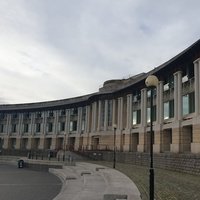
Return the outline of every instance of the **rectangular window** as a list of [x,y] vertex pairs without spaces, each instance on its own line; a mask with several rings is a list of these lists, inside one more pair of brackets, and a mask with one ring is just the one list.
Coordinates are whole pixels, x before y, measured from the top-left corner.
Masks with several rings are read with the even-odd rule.
[[140,124],[141,122],[141,110],[137,110],[133,111],[133,125]]
[[[156,119],[156,106],[153,106],[152,111],[152,121],[155,121]],[[147,110],[147,123],[150,123],[151,112],[151,108],[148,107]]]
[[12,124],[12,132],[15,133],[17,129],[17,125],[16,124]]
[[14,119],[18,118],[18,114],[17,113],[13,113],[12,116],[13,120]]
[[38,123],[36,125],[36,132],[40,132],[41,130],[41,125],[42,124]]
[[42,113],[41,112],[37,112],[36,115],[37,118],[41,118],[42,117]]
[[54,112],[52,111],[49,112],[49,117],[53,117],[54,116]]
[[52,132],[53,130],[53,123],[48,123],[48,132]]
[[0,124],[0,133],[3,133],[4,131],[4,125],[2,124]]
[[26,134],[29,130],[29,124],[24,124],[24,131]]
[[189,95],[188,94],[183,96],[182,97],[183,104],[182,107],[183,105],[182,111],[183,109],[183,115],[185,115],[189,114]]
[[60,131],[65,131],[65,122],[61,122],[60,125]]
[[190,93],[189,94],[189,113],[194,113],[195,111],[195,97],[194,92]]
[[169,119],[169,102],[164,102],[164,120],[167,119]]
[[70,121],[70,131],[77,131],[77,121]]
[[61,110],[61,116],[65,116],[66,114],[66,110]]
[[81,131],[84,131],[85,129],[85,120],[82,120]]

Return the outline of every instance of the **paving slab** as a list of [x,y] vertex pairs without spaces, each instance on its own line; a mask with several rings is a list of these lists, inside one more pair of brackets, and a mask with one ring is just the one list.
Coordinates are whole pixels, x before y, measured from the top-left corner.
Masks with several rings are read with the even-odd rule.
[[115,200],[119,199],[126,197],[127,200],[141,200],[140,193],[138,189],[132,181],[127,176],[116,170],[106,167],[100,165],[82,162],[77,162],[75,166],[63,166],[63,169],[50,169],[49,171],[54,174],[61,178],[63,185],[62,189],[60,194],[56,196],[53,200],[102,200],[111,199]]

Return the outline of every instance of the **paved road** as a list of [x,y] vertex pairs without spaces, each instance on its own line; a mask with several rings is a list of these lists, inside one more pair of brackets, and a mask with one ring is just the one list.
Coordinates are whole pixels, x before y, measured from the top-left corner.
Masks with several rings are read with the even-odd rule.
[[52,199],[60,192],[62,184],[60,180],[58,178],[51,174],[47,172],[32,171],[27,169],[20,169],[15,166],[9,165],[5,165],[1,164],[0,167],[0,200],[50,200]]

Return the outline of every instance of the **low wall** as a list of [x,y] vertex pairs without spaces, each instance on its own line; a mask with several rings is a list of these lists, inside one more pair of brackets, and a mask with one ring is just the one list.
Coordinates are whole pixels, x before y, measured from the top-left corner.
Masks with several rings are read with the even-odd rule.
[[[158,168],[161,168],[176,171],[185,172],[195,174],[200,174],[200,154],[188,154],[158,153],[154,153],[154,166]],[[124,152],[117,152],[116,155],[116,162],[127,163],[133,164],[136,165],[149,166],[150,156],[148,153],[144,153]],[[98,160],[113,161],[113,152],[98,151],[88,152],[90,151],[84,153],[84,154],[93,159]]]

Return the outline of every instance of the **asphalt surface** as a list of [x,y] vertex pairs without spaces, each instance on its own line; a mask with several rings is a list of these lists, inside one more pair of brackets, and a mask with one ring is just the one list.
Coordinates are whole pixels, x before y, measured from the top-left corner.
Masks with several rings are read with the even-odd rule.
[[34,171],[23,168],[17,168],[17,166],[8,165],[0,164],[0,200],[51,200],[60,192],[62,185],[61,181],[55,176],[47,172]]

